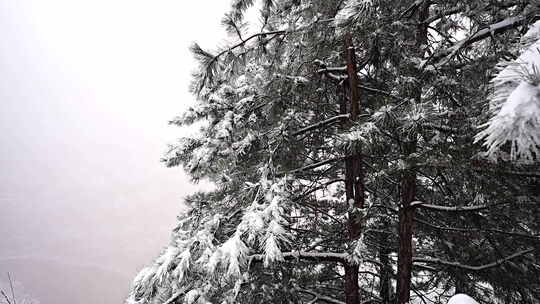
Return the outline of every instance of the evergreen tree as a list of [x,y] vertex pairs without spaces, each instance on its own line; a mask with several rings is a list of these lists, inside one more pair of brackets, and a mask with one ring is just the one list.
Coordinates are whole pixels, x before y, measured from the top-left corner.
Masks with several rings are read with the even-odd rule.
[[[207,179],[216,185],[214,190],[188,197],[189,212],[179,217],[179,224],[161,255],[135,278],[128,303],[349,303],[445,303],[452,294],[465,291],[483,304],[499,299],[505,303],[534,303],[540,300],[538,253],[540,246],[538,139],[539,111],[527,111],[538,106],[538,57],[535,51],[539,1],[329,0],[265,0],[260,3],[260,27],[250,26],[244,16],[255,1],[235,0],[223,21],[232,41],[229,46],[211,53],[195,44],[192,49],[201,66],[194,76],[192,88],[198,104],[170,122],[178,126],[201,125],[199,134],[180,139],[163,159],[168,167],[182,166],[194,180]],[[527,60],[527,73],[515,74],[510,82],[501,81],[511,60]],[[500,116],[520,107],[524,109],[510,119]],[[528,90],[526,97],[514,90]],[[474,139],[484,142],[487,152]]]

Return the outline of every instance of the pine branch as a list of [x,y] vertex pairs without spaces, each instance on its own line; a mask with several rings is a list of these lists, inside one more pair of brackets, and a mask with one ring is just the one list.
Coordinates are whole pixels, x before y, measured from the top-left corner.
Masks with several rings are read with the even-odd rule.
[[462,264],[458,262],[452,262],[443,260],[436,258],[414,258],[413,262],[417,263],[421,263],[436,264],[440,265],[453,267],[471,271],[483,271],[492,268],[498,267],[506,262],[522,256],[532,252],[534,252],[535,248],[531,248],[524,250],[520,251],[491,263],[486,264],[477,266]]
[[408,8],[399,14],[399,18],[397,19],[406,18],[410,18],[415,12],[417,10],[424,0],[417,0],[411,4]]
[[423,127],[423,128],[436,130],[445,133],[458,133],[459,131],[459,129],[450,127],[448,126],[438,125],[431,123],[424,123],[420,125]]
[[318,60],[317,59],[315,63],[321,67],[317,72],[318,74],[335,73],[343,74],[347,74],[347,68],[346,66],[338,67],[327,67],[322,61]]
[[232,10],[231,14],[232,18],[236,21],[240,21],[243,19],[244,13],[247,10],[254,4],[254,0],[234,0],[232,3]]
[[[437,64],[441,60],[447,57],[449,58],[441,64],[445,63],[453,57],[459,50],[481,40],[491,37],[492,35],[502,33],[508,30],[515,28],[529,20],[531,16],[517,16],[508,18],[494,24],[488,26],[478,31],[474,34],[456,43],[452,46],[437,52],[428,60],[427,59],[421,67],[423,69],[429,63],[433,65]],[[535,20],[539,18],[539,15],[532,18]]]
[[278,173],[277,175],[280,176],[287,174],[295,174],[301,172],[310,170],[315,169],[324,165],[336,162],[341,161],[347,158],[348,157],[336,157],[338,158],[334,158],[322,161],[312,164],[299,168],[291,170],[292,171],[286,171]]
[[491,207],[495,205],[489,205],[467,206],[446,206],[429,204],[419,201],[415,201],[411,203],[409,207],[413,207],[411,208],[418,207],[423,208],[431,210],[449,212],[473,212],[483,210]]
[[322,295],[311,290],[305,289],[300,287],[296,287],[295,289],[300,292],[309,294],[313,296],[314,298],[309,302],[307,303],[315,303],[320,300],[321,301],[333,304],[345,304],[345,302],[340,301],[336,299],[323,295]]
[[346,180],[342,178],[337,178],[324,183],[323,184],[323,185],[317,187],[313,187],[308,190],[305,191],[305,192],[298,196],[293,198],[292,200],[296,202],[318,190],[324,189],[330,185],[337,182],[343,182]]
[[394,95],[390,93],[389,92],[374,88],[368,87],[363,85],[359,85],[358,88],[359,88],[366,91],[379,94],[390,97],[403,102],[406,102],[407,100],[400,97]]
[[183,293],[184,295],[184,292],[178,292],[176,293],[172,296],[165,302],[162,304],[171,304],[175,302]]
[[316,65],[320,67],[319,68],[316,73],[320,75],[322,74],[323,75],[329,78],[338,82],[344,81],[348,78],[347,73],[347,68],[346,66],[338,67],[327,67],[325,63],[321,60],[318,59],[314,61],[315,66]]
[[[340,82],[348,79],[347,72],[347,66],[339,67],[326,67],[322,61],[318,60],[316,62],[321,68],[316,72],[319,74],[323,74],[329,78]],[[400,101],[405,101],[407,100],[400,97],[394,95],[389,92],[374,88],[363,85],[358,85],[357,87],[365,91],[382,95],[387,96]],[[338,75],[335,73],[344,74],[346,75]]]
[[455,7],[450,9],[442,11],[439,11],[432,15],[428,18],[422,21],[421,23],[425,24],[429,24],[428,25],[435,21],[444,17],[448,16],[462,12],[465,8],[463,7]]
[[[514,170],[501,169],[494,166],[488,162],[479,162],[478,160],[474,160],[464,164],[466,167],[468,169],[483,173],[496,174],[533,178],[540,178],[540,173],[535,171]],[[420,166],[436,168],[444,168],[455,169],[456,167],[447,162],[441,161],[436,163],[432,162],[420,163],[416,166]]]
[[337,121],[341,121],[350,117],[350,114],[342,114],[330,118],[312,125],[303,128],[299,130],[292,133],[292,136],[297,136],[318,128],[331,124]]
[[[227,53],[231,52],[237,48],[243,46],[252,39],[260,37],[265,37],[268,35],[273,35],[273,36],[286,34],[288,32],[284,30],[277,30],[275,31],[261,32],[252,35],[232,46],[220,52],[207,61],[204,68],[207,72],[213,70],[215,65],[218,61],[220,57]],[[200,92],[208,80],[212,78],[210,74],[205,74],[197,91]],[[196,50],[194,47],[192,49]],[[194,45],[197,46],[199,45]]]
[[243,24],[237,25],[237,20],[231,15],[233,14],[228,13],[227,15],[226,13],[222,20],[222,24],[226,29],[229,33],[237,35],[240,41],[244,41],[241,31],[242,25]]
[[[307,252],[300,251],[296,252],[286,252],[282,253],[283,259],[286,260],[300,260],[300,259],[304,260],[324,262],[338,262],[345,263],[347,262],[348,254],[344,253],[322,252]],[[248,261],[253,262],[263,262],[266,257],[262,254],[255,254],[248,257]]]
[[487,233],[502,234],[511,236],[524,238],[531,239],[535,241],[540,241],[540,235],[530,235],[522,233],[512,232],[495,229],[487,228],[489,229],[470,228],[452,227],[440,226],[432,224],[426,221],[415,218],[415,221],[436,230],[449,231],[465,233],[483,233],[483,232]]
[[[430,24],[444,17],[450,16],[456,14],[465,12],[468,6],[456,6],[458,7],[453,7],[446,10],[438,10],[434,13],[428,18],[422,21],[421,23],[426,24]],[[491,6],[495,6],[499,9],[506,9],[518,5],[522,3],[522,1],[511,1],[507,2],[491,2],[483,7],[478,11],[483,11]]]

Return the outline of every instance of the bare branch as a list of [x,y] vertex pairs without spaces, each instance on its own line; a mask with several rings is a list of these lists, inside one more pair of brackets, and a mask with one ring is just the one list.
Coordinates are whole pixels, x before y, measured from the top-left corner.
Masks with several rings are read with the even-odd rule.
[[12,299],[13,303],[14,304],[18,303],[17,302],[15,296],[13,285],[13,283],[10,273],[8,272],[7,274],[10,286]]
[[0,290],[0,292],[7,302],[7,304],[12,304],[10,300],[3,290]]

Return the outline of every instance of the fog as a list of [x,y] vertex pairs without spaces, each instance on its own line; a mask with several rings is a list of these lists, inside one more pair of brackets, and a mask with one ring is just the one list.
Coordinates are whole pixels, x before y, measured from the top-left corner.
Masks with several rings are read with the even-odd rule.
[[182,197],[203,185],[191,185],[179,168],[167,169],[159,161],[169,143],[186,131],[167,126],[166,122],[194,100],[187,89],[191,72],[195,65],[187,46],[194,40],[208,47],[215,46],[223,35],[219,21],[230,1],[132,0],[0,0],[0,282],[8,270],[27,292],[45,304],[80,303],[122,303],[132,278],[143,265],[149,263],[167,241],[177,215],[182,210]]

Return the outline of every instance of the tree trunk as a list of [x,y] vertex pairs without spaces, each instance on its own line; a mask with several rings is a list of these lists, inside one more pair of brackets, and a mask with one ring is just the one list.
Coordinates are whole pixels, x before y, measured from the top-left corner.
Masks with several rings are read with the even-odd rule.
[[[409,205],[414,199],[416,188],[416,174],[410,169],[405,172],[401,182],[401,206],[399,210],[399,240],[398,263],[398,271],[397,294],[398,304],[408,303],[410,299],[410,290],[412,267],[412,244],[413,228],[414,208]],[[416,148],[415,142],[410,142],[406,144],[409,147],[410,151]]]
[[[356,240],[360,236],[361,228],[361,219],[357,209],[364,207],[364,190],[361,152],[359,147],[355,147],[350,151],[350,155],[345,162],[345,177],[346,199],[350,208],[347,225],[349,241]],[[350,34],[345,37],[345,53],[347,65],[348,79],[348,93],[345,95],[348,97],[350,106],[350,118],[353,122],[357,119],[359,111],[359,96],[358,87],[357,68],[355,56],[355,51]],[[345,264],[345,304],[360,304],[360,299],[358,281],[358,265],[351,263]],[[346,110],[346,107],[341,106],[341,111]]]
[[386,246],[384,239],[381,243],[382,244],[379,250],[380,274],[379,292],[379,296],[382,304],[390,304],[391,294],[391,270],[392,270],[389,257],[390,251]]
[[358,277],[358,265],[347,263],[345,266],[345,304],[359,304],[360,302],[359,294]]
[[[410,206],[411,202],[414,201],[416,193],[416,174],[414,170],[415,164],[408,161],[407,166],[402,174],[400,199],[401,203],[399,211],[399,240],[398,263],[397,302],[399,304],[409,303],[410,299],[410,292],[412,273],[413,246],[412,242],[413,234],[413,224],[415,208]],[[414,41],[414,48],[410,54],[418,58],[423,58],[425,51],[423,47],[427,42],[428,25],[422,22],[429,17],[429,8],[431,1],[427,0],[422,3],[416,8],[418,13],[416,15],[417,27],[413,37]],[[415,134],[406,135],[403,145],[403,156],[407,158],[416,151],[417,144],[416,139],[417,135],[413,132]],[[417,104],[421,104],[422,94],[422,86],[418,80],[418,85],[413,89],[412,96]],[[418,70],[413,69],[410,76],[417,77]]]

